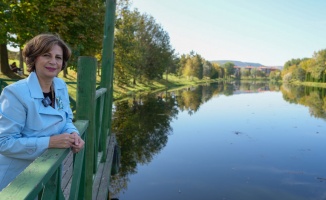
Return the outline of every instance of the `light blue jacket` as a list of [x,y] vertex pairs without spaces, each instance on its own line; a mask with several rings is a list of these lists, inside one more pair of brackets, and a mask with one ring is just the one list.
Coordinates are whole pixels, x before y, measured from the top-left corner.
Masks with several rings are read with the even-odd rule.
[[56,100],[55,105],[55,109],[50,106],[45,107],[42,103],[44,97],[36,73],[32,72],[28,78],[24,79],[5,87],[0,97],[0,191],[28,166],[33,160],[39,156],[48,148],[49,144],[50,136],[63,133],[67,133],[78,132],[72,121],[73,116],[70,105],[67,87],[64,81],[55,77],[53,81]]

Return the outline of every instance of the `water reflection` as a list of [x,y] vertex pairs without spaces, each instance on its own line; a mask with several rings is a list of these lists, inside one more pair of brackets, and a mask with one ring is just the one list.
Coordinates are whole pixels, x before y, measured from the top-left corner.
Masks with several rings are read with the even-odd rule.
[[320,118],[326,119],[326,88],[309,87],[288,85],[284,84],[281,89],[283,96],[284,99],[289,102],[303,105],[307,107],[309,107],[310,114],[315,117]]
[[[214,97],[221,95],[225,96],[238,95],[250,93],[257,93],[269,91],[281,91],[283,95],[284,100],[294,104],[299,104],[308,107],[312,116],[319,118],[326,119],[326,103],[325,88],[310,88],[301,86],[277,85],[261,82],[236,82],[232,83],[226,83],[210,84],[193,87],[184,88],[179,90],[168,92],[167,91],[156,94],[152,94],[136,96],[126,101],[116,102],[112,129],[117,134],[117,138],[121,148],[121,166],[119,175],[112,178],[112,193],[117,194],[127,190],[130,175],[137,173],[137,164],[145,165],[151,162],[154,156],[158,154],[167,144],[168,136],[173,132],[170,124],[176,117],[180,111],[185,111],[190,115],[192,115],[200,110],[200,107]],[[243,132],[233,131],[237,135],[243,135]]]
[[167,144],[168,136],[171,131],[170,123],[173,117],[175,117],[178,111],[175,105],[175,101],[172,96],[166,97],[158,96],[150,93],[149,95],[136,97],[127,101],[124,101],[115,103],[115,111],[113,116],[114,118],[112,125],[113,132],[115,132],[117,136],[119,145],[121,146],[121,166],[118,177],[113,180],[114,184],[115,193],[127,187],[128,176],[137,172],[137,164],[148,164],[156,154]]
[[209,100],[214,96],[223,95],[228,96],[236,94],[261,92],[268,91],[280,91],[280,84],[272,84],[265,82],[231,82],[222,83],[224,82],[216,84],[217,83],[211,84],[203,85],[186,88],[173,92],[177,97],[177,105],[181,111],[187,110],[190,115],[194,113],[199,109],[201,105]]

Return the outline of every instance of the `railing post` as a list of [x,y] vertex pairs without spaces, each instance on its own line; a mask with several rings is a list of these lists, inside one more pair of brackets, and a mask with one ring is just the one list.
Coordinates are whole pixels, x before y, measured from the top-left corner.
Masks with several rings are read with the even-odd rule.
[[[101,82],[100,86],[103,88],[107,88],[107,92],[105,95],[105,100],[103,116],[102,129],[102,136],[101,140],[102,142],[101,147],[105,149],[108,135],[110,135],[111,119],[112,105],[113,83],[113,62],[114,64],[113,57],[113,52],[115,20],[116,0],[106,0],[106,11],[105,15],[104,34],[103,42],[102,63],[102,69]],[[104,162],[106,157],[106,151],[103,151],[103,153],[101,161]]]
[[3,88],[2,83],[3,82],[1,78],[0,81],[0,95],[2,91],[2,86]]
[[81,184],[81,187],[85,187],[84,193],[85,197],[81,199],[92,199],[93,174],[94,168],[94,164],[97,165],[94,162],[94,149],[96,128],[95,117],[95,108],[96,78],[96,74],[97,60],[93,57],[89,57],[83,56],[78,58],[77,88],[77,95],[76,118],[78,120],[89,120],[89,126],[86,132],[85,143],[85,160],[88,162],[85,162],[85,175],[84,184]]

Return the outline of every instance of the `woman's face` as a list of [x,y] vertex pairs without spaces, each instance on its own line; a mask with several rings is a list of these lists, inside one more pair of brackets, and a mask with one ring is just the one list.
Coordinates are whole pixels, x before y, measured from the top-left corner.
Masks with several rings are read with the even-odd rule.
[[35,69],[37,74],[39,78],[46,79],[52,79],[58,75],[62,68],[63,62],[63,52],[61,47],[57,45],[54,45],[50,50],[50,51],[41,55],[36,58],[35,63]]

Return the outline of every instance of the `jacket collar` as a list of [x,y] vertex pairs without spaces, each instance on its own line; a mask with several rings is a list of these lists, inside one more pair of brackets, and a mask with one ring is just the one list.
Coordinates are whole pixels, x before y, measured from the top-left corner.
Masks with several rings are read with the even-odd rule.
[[[35,72],[31,72],[27,79],[27,84],[30,91],[31,97],[34,98],[44,98],[42,90],[38,80],[37,75]],[[53,79],[54,89],[55,87],[55,92],[57,92],[57,90],[63,89],[65,86],[62,81],[58,80],[60,79],[56,77]]]

